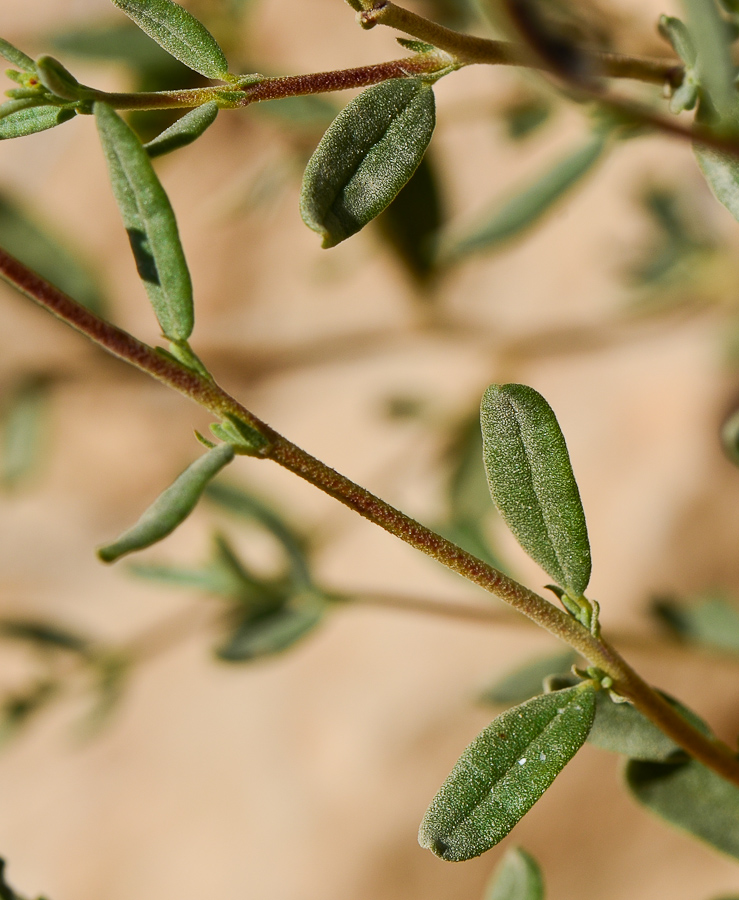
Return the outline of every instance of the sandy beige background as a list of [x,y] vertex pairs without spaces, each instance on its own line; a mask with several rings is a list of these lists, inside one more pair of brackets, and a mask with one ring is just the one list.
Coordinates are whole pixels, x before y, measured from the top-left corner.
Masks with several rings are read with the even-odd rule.
[[[497,256],[473,260],[448,281],[438,302],[458,328],[424,329],[425,309],[372,229],[327,254],[298,218],[296,179],[249,212],[241,201],[279,165],[287,146],[280,128],[249,110],[222,116],[202,141],[159,165],[173,202],[196,285],[198,322],[193,343],[223,384],[267,421],[320,458],[417,517],[431,521],[439,511],[439,429],[422,422],[391,423],[382,413],[388,397],[401,393],[423,398],[438,422],[472,408],[490,380],[525,380],[547,394],[565,430],[587,510],[595,563],[592,585],[608,628],[645,630],[645,603],[653,592],[739,586],[739,475],[721,456],[715,432],[737,380],[720,355],[725,318],[714,308],[625,325],[616,324],[630,296],[617,273],[649,237],[634,198],[644,181],[680,179],[696,199],[695,213],[738,248],[737,225],[707,196],[688,148],[654,136],[620,146],[588,184],[524,242]],[[211,660],[212,637],[204,628],[141,669],[108,729],[91,741],[74,736],[84,700],[64,702],[0,755],[0,853],[8,860],[10,881],[21,893],[58,900],[381,900],[475,900],[507,843],[519,843],[541,860],[552,900],[699,900],[739,890],[737,865],[654,822],[621,792],[617,760],[587,746],[505,844],[467,865],[446,865],[416,845],[416,829],[428,802],[463,747],[491,717],[473,702],[477,690],[520,656],[556,649],[553,640],[524,628],[490,628],[362,606],[333,616],[317,635],[283,658],[248,667],[229,667]],[[64,374],[54,392],[52,449],[35,482],[0,506],[0,598],[2,614],[45,614],[107,639],[123,639],[187,606],[192,598],[136,581],[95,561],[94,546],[122,530],[197,452],[191,428],[207,429],[208,417],[190,403],[103,355],[9,289],[0,287],[0,385],[43,363]],[[79,245],[101,274],[120,324],[153,343],[158,333],[132,265],[90,119],[0,146],[0,183]],[[583,134],[583,117],[575,110],[524,149],[505,141],[492,115],[473,113],[508,94],[517,82],[512,72],[467,70],[438,85],[439,126],[432,151],[445,166],[445,190],[453,215],[470,214]],[[322,578],[338,589],[396,591],[437,599],[476,600],[479,593],[269,463],[242,459],[233,469],[243,484],[289,509],[297,525],[330,537],[318,557]],[[396,57],[392,33],[359,31],[341,0],[260,0],[248,38],[252,53],[278,71],[299,73]],[[728,741],[739,731],[737,669],[722,663],[633,652],[642,673],[699,709]],[[4,0],[0,14],[2,35],[35,53],[39,28],[119,15],[103,0]],[[187,563],[205,558],[215,515],[200,508],[181,530],[147,558]],[[652,21],[662,7],[621,0],[623,49],[655,51]],[[122,70],[77,66],[75,72],[101,86],[121,85]],[[543,578],[501,534],[500,541],[528,583],[540,587]],[[23,665],[9,649],[3,683],[12,684]]]

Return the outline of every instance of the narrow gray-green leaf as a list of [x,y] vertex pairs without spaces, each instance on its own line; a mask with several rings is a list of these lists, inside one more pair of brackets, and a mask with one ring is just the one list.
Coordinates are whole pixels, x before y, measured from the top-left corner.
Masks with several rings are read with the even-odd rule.
[[544,398],[533,389],[524,385],[490,385],[482,399],[481,416],[485,466],[492,498],[512,532],[525,551],[563,588],[574,597],[581,597],[588,584],[591,568],[590,550],[584,513],[564,438],[554,413]]
[[544,900],[544,885],[541,870],[533,857],[521,848],[514,847],[505,854],[485,892],[484,900]]
[[287,606],[273,612],[255,618],[248,616],[216,651],[218,658],[230,662],[244,662],[282,652],[290,647],[314,629],[321,620],[323,613],[323,605],[311,603],[305,606]]
[[211,79],[225,79],[228,75],[228,63],[222,50],[212,35],[203,24],[183,8],[170,0],[111,0],[114,4],[130,17],[138,26],[174,57],[190,68]]
[[657,25],[660,33],[671,45],[679,57],[687,67],[693,67],[697,59],[697,54],[694,42],[684,22],[677,18],[662,14]]
[[87,639],[58,625],[48,622],[25,619],[2,619],[0,623],[0,635],[8,639],[22,641],[36,646],[43,649],[56,649],[69,651],[83,655],[87,655],[91,645]]
[[513,192],[481,220],[480,224],[472,228],[460,237],[441,238],[438,256],[444,262],[454,261],[472,253],[488,250],[516,237],[535,224],[575,187],[579,184],[601,158],[610,141],[603,135],[599,134],[571,153],[556,161],[554,165],[532,182]]
[[104,312],[105,301],[93,268],[73,246],[67,246],[66,236],[58,237],[52,225],[32,215],[10,197],[0,193],[0,245],[26,265],[89,309],[101,316]]
[[681,603],[665,600],[655,604],[655,612],[676,635],[687,642],[739,654],[739,611],[736,606],[720,595],[710,595],[697,599],[691,603]]
[[234,457],[233,446],[223,443],[209,451],[186,469],[159,497],[143,514],[136,524],[119,537],[116,541],[99,549],[97,554],[104,562],[111,562],[127,554],[152,545],[168,535],[189,516],[210,480],[216,476]]
[[204,497],[226,510],[244,519],[256,522],[269,531],[283,546],[291,564],[293,581],[298,585],[310,586],[311,580],[305,544],[305,540],[277,513],[261,500],[235,485],[218,481],[207,486]]
[[693,149],[700,168],[706,180],[711,191],[719,202],[726,207],[733,217],[739,221],[739,160],[736,156],[706,147],[694,144]]
[[[66,122],[75,117],[75,110],[65,106],[49,105],[30,105],[20,106],[24,101],[10,101],[0,108],[0,113],[7,112],[0,117],[0,140],[16,138],[26,136],[50,129]],[[18,103],[19,107],[11,111],[7,108],[13,103]]]
[[480,697],[481,702],[497,705],[503,705],[520,703],[540,693],[545,679],[553,675],[566,675],[580,657],[573,649],[555,654],[539,657],[516,668],[487,688]]
[[219,108],[215,101],[211,101],[188,112],[155,138],[143,146],[150,158],[158,157],[190,144],[203,134],[213,123],[217,116]]
[[46,89],[57,96],[69,100],[76,100],[84,94],[85,89],[67,69],[56,59],[47,55],[37,58],[36,65],[40,80]]
[[194,321],[192,286],[172,207],[145,150],[136,135],[111,107],[103,103],[94,103],[94,109],[101,141],[108,165],[113,191],[127,231],[138,270],[163,332],[171,340],[186,340],[192,332]]
[[2,441],[0,445],[0,484],[7,488],[13,488],[33,473],[42,457],[48,420],[50,393],[50,382],[47,376],[34,374],[22,379],[5,400],[0,416],[0,427],[2,431]]
[[696,761],[691,760],[681,764],[657,763],[630,761],[626,768],[626,779],[630,790],[637,800],[653,812],[675,826],[708,843],[717,849],[739,860],[739,788],[725,780]]
[[420,163],[432,136],[435,124],[435,103],[432,87],[421,79],[393,79],[367,89],[344,108],[326,132],[306,168],[300,200],[301,214],[306,225],[323,236],[323,248],[332,247],[355,233],[384,210],[410,178]]
[[682,0],[686,13],[688,31],[697,55],[695,66],[697,79],[709,101],[712,115],[720,121],[730,119],[736,114],[738,105],[736,90],[734,82],[735,72],[731,54],[731,36],[730,31],[714,0]]
[[462,861],[479,855],[502,840],[543,794],[559,773],[584,743],[593,721],[595,709],[595,691],[591,683],[585,682],[572,688],[536,697],[505,712],[491,723],[466,749],[428,808],[419,830],[419,843],[447,861]]
[[33,59],[1,37],[0,39],[0,56],[21,70],[29,73],[36,74],[36,67]]
[[[664,762],[677,754],[683,755],[682,749],[669,738],[654,724],[630,703],[615,703],[606,690],[598,691],[595,720],[588,738],[589,743],[609,751],[621,754],[640,761]],[[694,725],[699,725],[702,731],[707,732],[707,726],[696,716],[672,698],[665,698]]]

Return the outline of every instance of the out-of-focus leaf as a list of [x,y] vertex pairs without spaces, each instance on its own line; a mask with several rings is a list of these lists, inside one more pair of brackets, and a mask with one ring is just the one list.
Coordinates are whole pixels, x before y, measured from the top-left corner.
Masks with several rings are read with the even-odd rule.
[[131,667],[131,660],[119,653],[110,653],[99,656],[94,659],[93,672],[93,691],[94,695],[92,707],[82,723],[82,733],[86,736],[92,736],[98,733],[108,722],[111,716],[119,705],[123,697]]
[[288,97],[254,105],[254,112],[263,115],[277,119],[293,128],[307,129],[324,131],[334,119],[339,111],[335,102],[322,95],[305,95],[303,96]]
[[479,855],[502,840],[543,794],[559,773],[584,743],[593,721],[595,709],[595,690],[589,681],[571,688],[536,697],[521,705],[508,710],[494,720],[465,750],[427,810],[419,830],[419,843],[444,860],[462,861]]
[[325,134],[308,164],[304,175],[300,204],[301,214],[306,225],[323,236],[323,248],[332,247],[354,234],[386,208],[418,167],[429,143],[435,126],[435,105],[432,87],[422,79],[392,79],[369,88],[344,107]]
[[0,413],[0,431],[2,435],[0,462],[0,484],[7,489],[15,487],[33,474],[42,458],[48,423],[50,392],[50,381],[47,376],[35,374],[22,379],[4,399]]
[[[6,864],[4,859],[0,858],[0,900],[25,900],[25,898],[15,892],[13,888],[10,887],[5,878],[5,868]],[[37,900],[45,900],[45,898],[41,897]]]
[[550,119],[552,112],[552,104],[543,96],[532,95],[514,100],[503,108],[501,113],[505,124],[508,137],[515,141],[521,141],[531,136]]
[[610,143],[607,137],[599,132],[585,144],[557,161],[534,181],[512,192],[488,214],[482,217],[480,223],[456,237],[452,234],[441,238],[438,253],[439,259],[444,263],[454,262],[472,253],[490,250],[518,236],[537,223],[585,177],[603,156]]
[[55,229],[28,215],[24,209],[8,196],[0,195],[0,245],[26,265],[92,311],[103,315],[105,308],[105,301],[94,272],[84,259],[80,258],[76,251],[55,236]]
[[35,714],[39,712],[57,696],[60,686],[57,682],[47,679],[43,679],[32,684],[25,690],[4,698],[0,703],[0,749],[5,747],[10,741],[14,739]]
[[655,602],[653,610],[663,623],[678,637],[687,642],[739,654],[739,610],[725,598],[719,595],[709,596],[690,603],[680,603],[666,599]]
[[210,450],[187,468],[157,499],[143,514],[136,524],[111,544],[99,548],[98,555],[104,562],[112,562],[124,555],[147,547],[161,540],[177,528],[191,513],[210,480],[216,476],[234,457],[233,447],[228,444],[222,444]]
[[76,114],[74,109],[66,106],[50,105],[39,105],[17,108],[13,111],[8,111],[10,104],[21,104],[25,101],[11,101],[0,106],[0,140],[11,139],[26,136],[48,130],[74,118]]
[[139,139],[111,107],[103,103],[94,103],[98,129],[109,170],[113,191],[121,213],[139,273],[164,334],[173,341],[185,340],[191,335],[194,319],[192,285],[175,218],[170,202]]
[[677,764],[630,761],[626,767],[626,779],[630,791],[639,802],[671,824],[734,858],[739,860],[739,788],[732,784],[694,760]]
[[266,504],[243,489],[224,481],[217,481],[208,485],[204,493],[205,498],[222,508],[246,520],[255,522],[268,530],[284,547],[292,569],[292,580],[296,586],[307,587],[311,584],[311,580],[304,539]]
[[520,848],[515,847],[507,851],[485,891],[484,900],[544,900],[544,885],[541,870],[532,856]]
[[111,0],[114,4],[124,12],[144,31],[174,57],[190,68],[211,79],[228,79],[228,63],[222,50],[205,26],[182,7],[170,0]]
[[216,651],[218,658],[228,662],[244,662],[284,651],[301,639],[318,625],[324,615],[324,603],[314,599],[308,602],[299,602],[294,605],[286,605],[272,612],[257,616],[250,615],[242,621]]
[[377,220],[383,234],[387,237],[389,245],[404,265],[411,276],[421,285],[426,284],[435,272],[432,243],[432,238],[442,226],[444,217],[437,175],[429,154],[426,154],[412,176]]
[[33,59],[1,37],[0,40],[0,56],[22,71],[27,72],[32,74],[36,74],[36,67]]
[[188,112],[155,138],[143,146],[150,158],[166,154],[192,143],[205,132],[216,119],[218,112],[218,106],[215,101],[211,101]]
[[589,581],[591,568],[590,550],[584,513],[563,435],[551,407],[537,391],[524,385],[490,385],[485,393],[481,407],[481,417],[485,464],[491,496],[512,532],[525,551],[573,598],[581,597]]
[[515,669],[489,686],[479,697],[482,702],[494,705],[508,705],[521,703],[540,693],[545,679],[549,676],[569,673],[572,667],[580,657],[573,649],[555,654],[538,657]]
[[231,574],[224,571],[222,567],[213,565],[197,569],[190,569],[181,567],[158,564],[147,564],[137,563],[129,565],[129,571],[137,577],[162,584],[166,586],[186,588],[229,598],[233,597],[238,591],[238,585]]
[[735,465],[739,466],[739,410],[736,410],[726,418],[721,427],[720,433],[722,446],[727,456]]
[[21,619],[0,619],[0,636],[9,639],[22,641],[46,650],[60,650],[69,651],[84,656],[89,654],[91,646],[89,640],[62,627],[49,622]]

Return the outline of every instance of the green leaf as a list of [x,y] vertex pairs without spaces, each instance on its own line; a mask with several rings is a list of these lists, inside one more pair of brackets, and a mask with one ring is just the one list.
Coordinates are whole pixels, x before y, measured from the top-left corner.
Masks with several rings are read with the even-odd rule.
[[355,233],[384,210],[410,178],[422,160],[435,126],[435,103],[432,87],[422,79],[393,79],[367,89],[344,108],[326,132],[306,168],[300,200],[301,215],[306,225],[323,236],[323,248],[332,247]]
[[210,566],[198,569],[190,569],[182,567],[157,564],[136,563],[129,566],[129,571],[137,577],[162,584],[166,586],[189,588],[209,594],[231,598],[238,592],[239,585],[235,582],[231,573],[226,573],[221,566]]
[[94,103],[94,110],[115,196],[128,234],[138,271],[164,334],[173,341],[186,340],[192,332],[194,321],[192,285],[171,204],[140,141],[126,123],[106,103]]
[[0,245],[26,265],[92,311],[98,314],[104,313],[105,301],[96,277],[85,260],[79,258],[75,249],[67,247],[66,242],[58,238],[47,224],[32,217],[10,197],[0,194]]
[[304,540],[300,535],[266,504],[251,494],[232,484],[218,481],[208,485],[205,491],[205,498],[226,510],[240,517],[257,523],[272,533],[284,548],[291,565],[293,583],[307,588],[312,582],[309,569]]
[[721,428],[721,440],[723,448],[727,456],[735,465],[739,466],[739,410],[736,410],[726,419]]
[[2,38],[0,38],[0,56],[21,70],[32,74],[36,74],[36,67],[33,59]]
[[49,410],[50,388],[49,378],[38,373],[24,378],[17,384],[4,401],[0,421],[2,436],[0,463],[0,484],[6,488],[13,488],[32,475],[42,457]]
[[737,156],[695,144],[693,149],[701,171],[706,180],[711,191],[716,198],[731,214],[735,219],[739,220],[739,160]]
[[515,669],[488,687],[479,698],[482,702],[494,705],[506,705],[520,703],[540,693],[545,679],[553,675],[567,674],[580,657],[574,650],[568,650],[560,653],[538,657]]
[[104,562],[112,562],[124,555],[152,545],[168,535],[189,516],[209,482],[235,457],[232,445],[222,444],[209,451],[188,467],[159,497],[143,514],[136,524],[119,537],[116,541],[99,549],[98,555]]
[[485,892],[484,900],[543,900],[545,896],[543,878],[539,866],[530,854],[518,847],[514,847],[505,854]]
[[697,60],[697,54],[694,42],[686,25],[678,18],[662,14],[657,25],[660,33],[671,45],[684,64],[692,69]]
[[85,638],[64,628],[48,622],[20,619],[2,619],[0,623],[0,635],[7,639],[17,640],[34,645],[42,649],[52,649],[69,651],[85,656],[90,652],[90,642]]
[[731,34],[726,22],[722,17],[714,0],[681,0],[686,12],[687,29],[696,54],[695,66],[696,78],[702,89],[702,104],[707,102],[710,107],[710,117],[716,121],[728,120],[734,116],[739,108],[734,80],[736,74],[731,55]]
[[591,559],[585,518],[564,438],[552,409],[543,397],[533,389],[523,385],[490,385],[482,399],[481,418],[485,466],[492,498],[512,532],[525,551],[563,588],[574,598],[581,597],[590,579]]
[[536,697],[524,704],[508,710],[494,720],[465,750],[427,810],[419,830],[419,843],[445,860],[462,861],[479,855],[502,840],[541,796],[585,741],[593,721],[595,709],[595,690],[589,681],[572,688]]
[[427,284],[435,273],[435,264],[432,251],[432,238],[439,230],[443,221],[443,212],[436,171],[427,153],[409,180],[382,214],[377,221],[391,248],[417,283],[421,285]]
[[43,679],[32,683],[25,689],[4,698],[0,706],[0,748],[2,748],[17,736],[22,729],[28,724],[32,717],[49,705],[60,692],[60,683],[47,679]]
[[130,17],[137,25],[169,53],[185,65],[208,78],[224,80],[228,78],[228,63],[222,50],[214,38],[204,25],[182,7],[170,0],[111,0],[114,4]]
[[684,763],[676,764],[630,761],[626,767],[626,778],[629,789],[636,799],[654,813],[670,823],[734,858],[739,859],[739,789],[696,761],[691,760]]
[[211,101],[195,108],[178,119],[175,123],[146,144],[144,148],[151,159],[166,154],[192,143],[204,133],[216,119],[219,107],[215,101]]
[[[608,751],[618,753],[640,761],[664,762],[677,754],[683,755],[682,749],[669,738],[654,724],[630,703],[618,703],[613,701],[607,691],[602,690],[598,692],[595,721],[588,738],[589,743]],[[679,707],[676,701],[672,704]]]
[[518,236],[534,225],[574,188],[580,183],[602,157],[610,142],[604,134],[598,134],[586,143],[557,161],[534,181],[514,191],[482,218],[480,223],[458,237],[449,236],[441,239],[438,255],[442,262],[452,262],[472,253],[490,250]]
[[287,605],[275,611],[255,617],[250,615],[243,620],[229,637],[216,651],[218,658],[228,662],[244,662],[284,651],[308,634],[317,626],[323,617],[324,604],[314,602],[295,606]]
[[[34,101],[10,101],[0,106],[0,140],[16,138],[26,136],[50,129],[66,122],[75,117],[75,110],[67,106],[47,105],[28,105]],[[11,104],[19,104],[19,106],[11,110]]]
[[669,600],[658,601],[654,606],[654,611],[676,636],[687,642],[739,654],[739,610],[725,598],[720,595],[710,595],[689,603],[679,603]]
[[36,59],[36,67],[42,84],[52,93],[59,97],[69,100],[76,100],[85,94],[85,89],[59,61],[47,54]]

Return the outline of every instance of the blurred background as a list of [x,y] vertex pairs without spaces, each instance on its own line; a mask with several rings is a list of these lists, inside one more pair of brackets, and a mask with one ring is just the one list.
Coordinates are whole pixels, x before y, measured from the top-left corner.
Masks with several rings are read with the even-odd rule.
[[[252,900],[474,900],[508,844],[522,845],[540,861],[553,900],[707,899],[739,890],[737,865],[649,817],[622,791],[619,759],[587,745],[503,845],[467,864],[445,864],[417,846],[417,823],[462,749],[497,711],[479,695],[517,665],[561,649],[553,639],[507,614],[503,606],[268,462],[241,458],[180,530],[131,564],[101,565],[94,548],[118,535],[199,452],[192,430],[208,431],[207,414],[94,346],[0,284],[0,389],[3,490],[0,509],[0,739],[0,850],[18,892],[51,900],[245,898]],[[475,425],[480,396],[490,382],[523,381],[545,394],[563,426],[588,518],[595,565],[589,594],[601,602],[603,626],[644,676],[697,709],[728,742],[739,732],[738,647],[688,649],[670,638],[675,609],[721,608],[730,617],[739,585],[739,474],[721,452],[718,429],[739,394],[739,227],[707,191],[688,145],[652,134],[615,142],[546,210],[530,189],[591,140],[592,109],[562,100],[538,77],[499,67],[473,67],[437,84],[438,125],[427,159],[412,183],[380,220],[330,252],[301,221],[297,206],[302,168],[346,94],[223,113],[198,143],[156,163],[176,212],[196,291],[194,347],[226,389],[288,438],[393,504],[492,559],[538,591],[546,580],[496,520],[486,492]],[[158,327],[136,275],[91,119],[81,117],[56,129],[0,145],[0,244],[143,340],[157,343]],[[213,30],[237,71],[290,74],[354,66],[403,56],[388,28],[362,32],[342,0],[195,0],[185,5]],[[110,91],[190,86],[194,76],[145,40],[107,0],[4,0],[0,34],[30,54],[53,53],[82,81]],[[232,552],[257,579],[280,581],[288,549],[303,554],[320,589],[349,598],[285,653],[244,661],[232,647],[239,606],[218,565]],[[628,53],[669,55],[655,28],[661,3],[598,0],[572,24],[588,41]],[[409,0],[409,6],[452,26],[487,35],[484,19],[468,0]],[[488,624],[399,607],[403,603],[480,604],[500,617]],[[168,124],[160,114],[130,120],[146,139]],[[615,89],[658,103],[658,89],[619,83]],[[522,194],[533,198],[530,221],[520,215]],[[448,248],[446,265],[435,265],[433,247]]]

